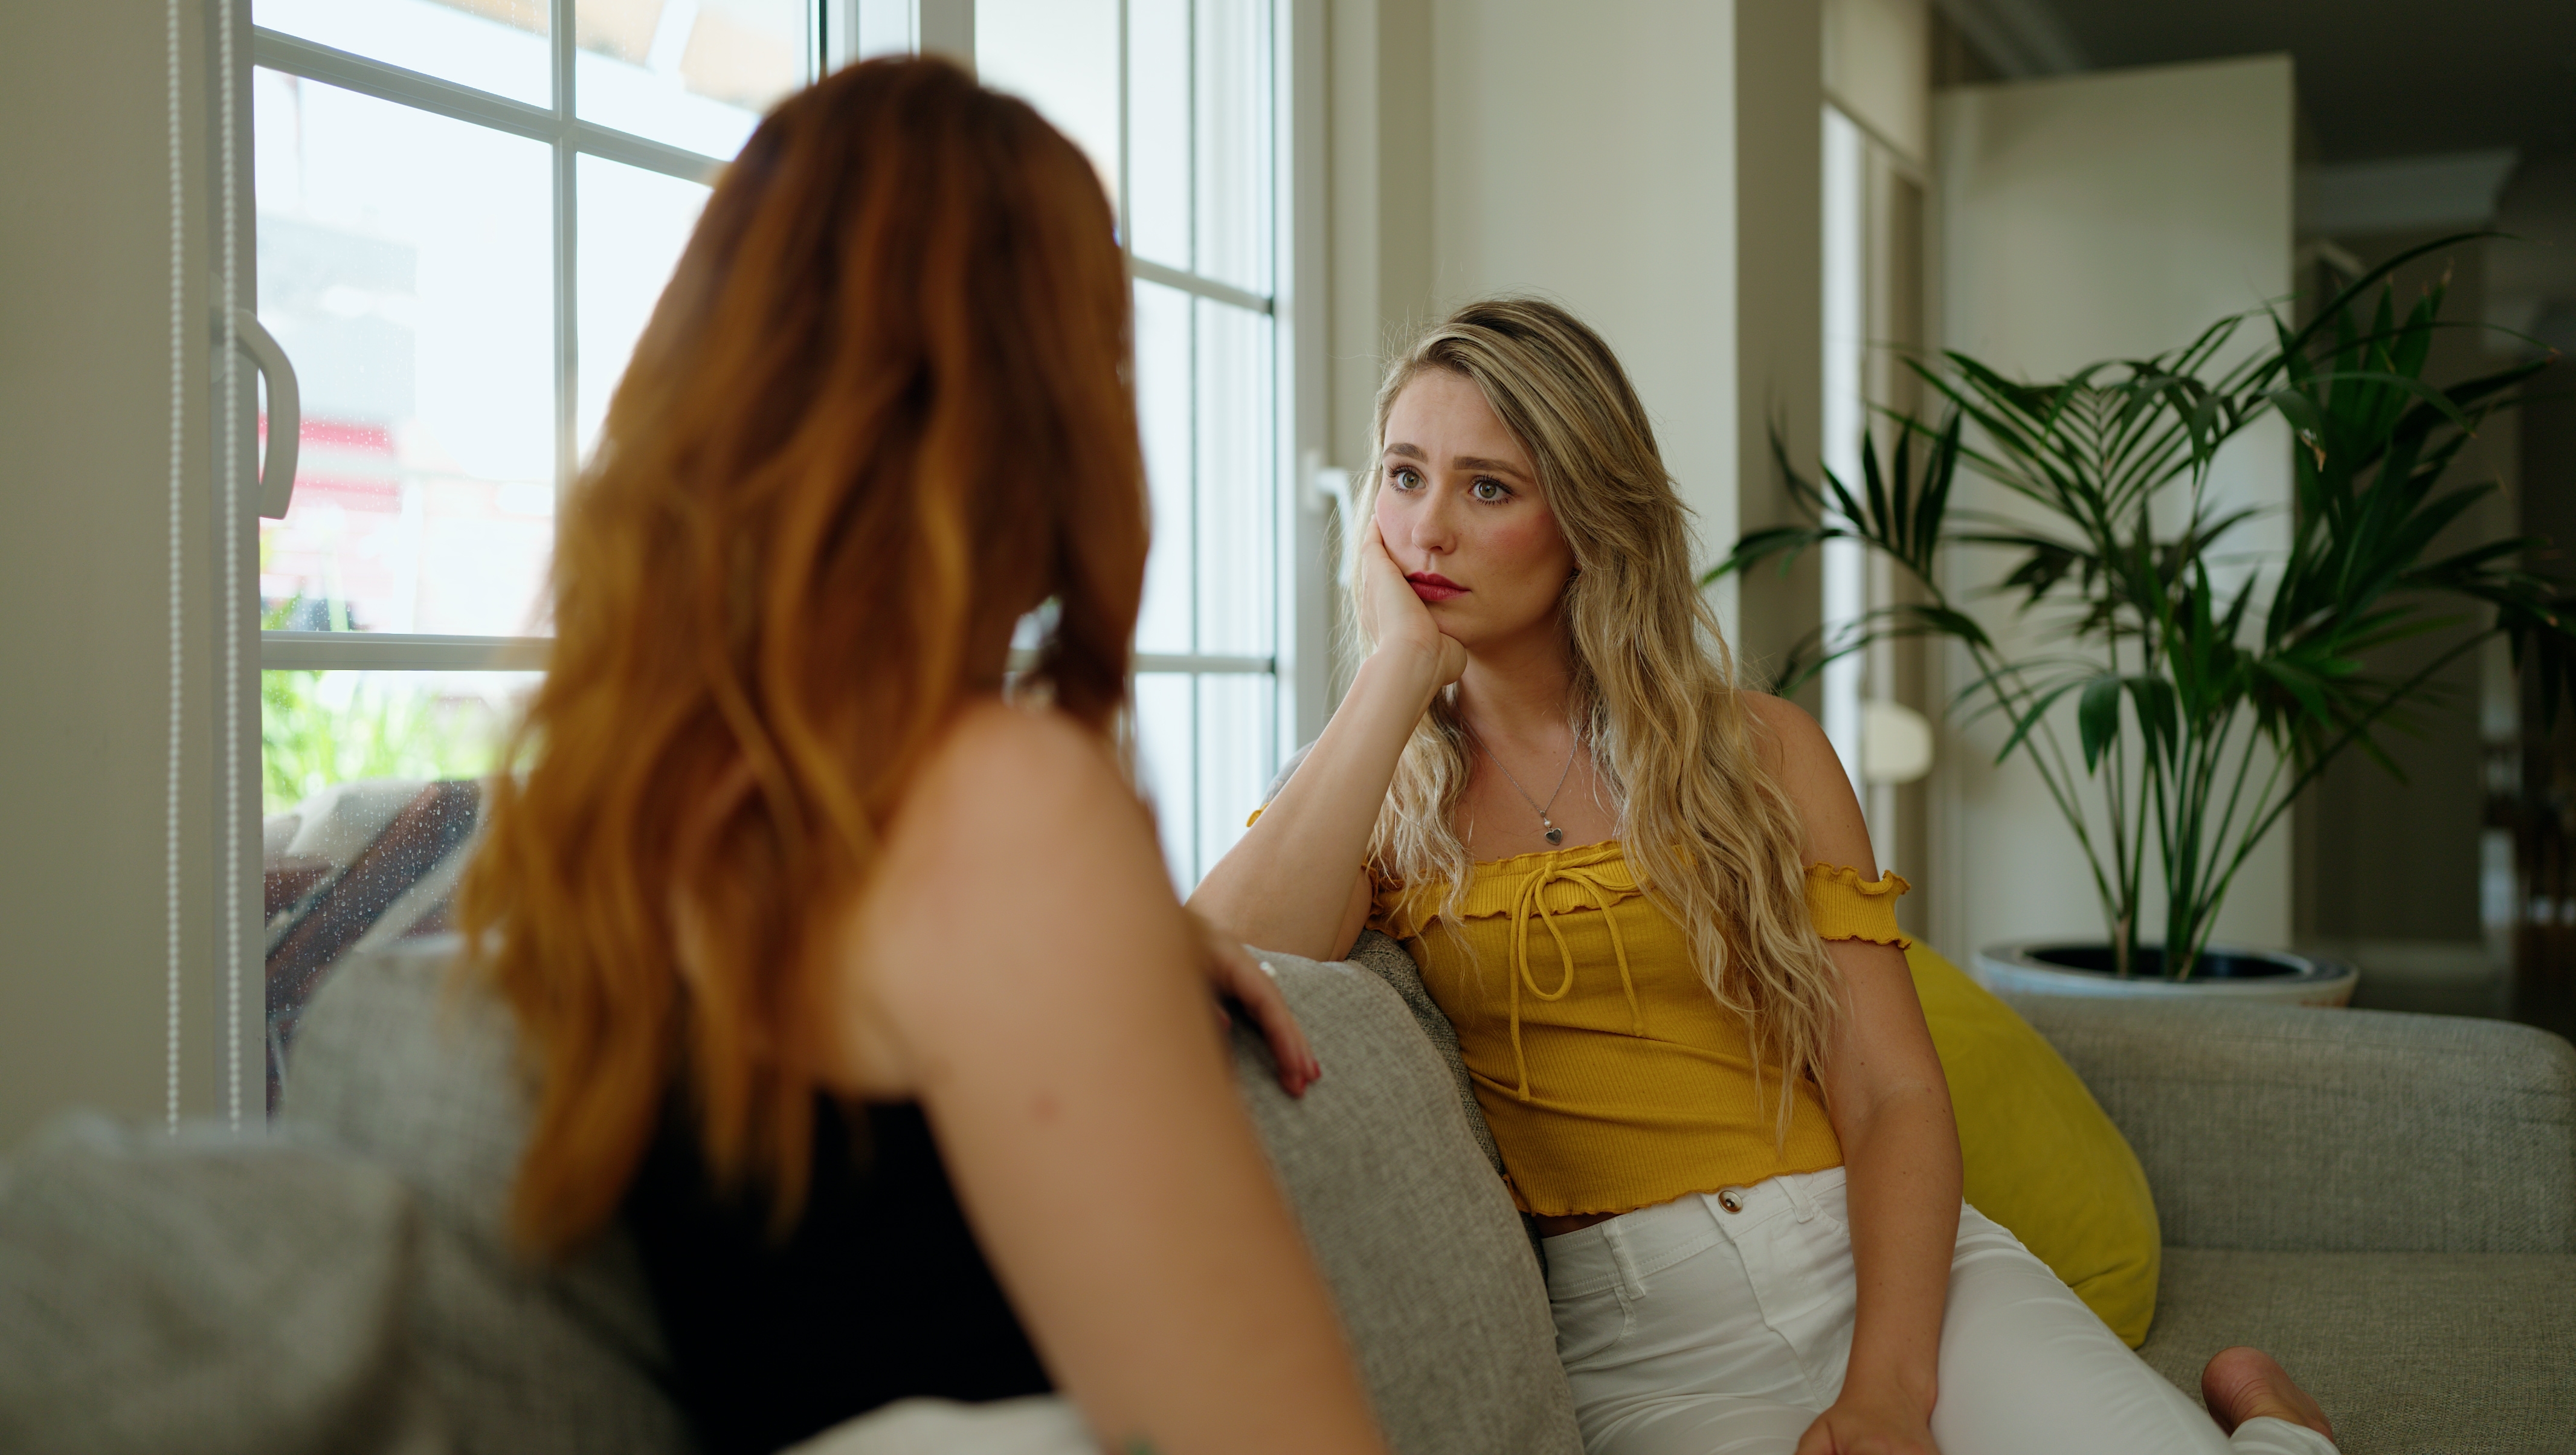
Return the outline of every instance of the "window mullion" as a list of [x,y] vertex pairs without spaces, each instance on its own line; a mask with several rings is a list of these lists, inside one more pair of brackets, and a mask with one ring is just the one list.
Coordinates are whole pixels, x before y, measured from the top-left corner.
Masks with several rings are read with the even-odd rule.
[[577,139],[575,77],[576,0],[551,0],[550,37],[554,75],[554,135],[551,140],[553,169],[555,448],[554,488],[559,502],[570,486],[576,462],[575,418],[578,382],[577,331]]
[[[1194,297],[1189,304],[1188,355],[1191,491],[1190,590],[1191,652],[1203,653],[1207,644],[1204,616],[1205,558],[1208,517],[1204,452],[1206,440],[1201,339],[1204,304]],[[1193,274],[1200,268],[1199,89],[1198,0],[1185,0],[1184,75],[1186,79],[1186,156],[1188,261]],[[1204,830],[1206,816],[1205,731],[1201,678],[1194,673],[1189,680],[1189,769],[1191,781],[1190,874],[1193,883],[1206,872]]]
[[1196,273],[1181,270],[1133,256],[1130,252],[1131,275],[1201,297],[1207,298],[1252,312],[1269,315],[1275,312],[1275,299]]
[[502,132],[543,141],[551,132],[551,113],[525,103],[369,57],[359,56],[290,34],[254,28],[251,54],[256,65]]
[[1120,240],[1132,272],[1135,263],[1131,199],[1134,188],[1134,169],[1131,140],[1132,127],[1130,33],[1130,0],[1118,0],[1117,64],[1118,68],[1117,101],[1119,118],[1117,223]]

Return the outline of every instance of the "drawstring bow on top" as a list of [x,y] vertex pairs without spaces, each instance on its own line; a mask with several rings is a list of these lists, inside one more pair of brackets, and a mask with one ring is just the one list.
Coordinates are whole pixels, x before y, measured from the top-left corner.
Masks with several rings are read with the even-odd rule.
[[[1631,1034],[1642,1037],[1646,1032],[1618,917],[1606,911],[1623,894],[1586,869],[1560,865],[1561,852],[1550,852],[1515,894],[1511,908],[1512,980],[1509,999],[1509,1030],[1517,1074],[1516,1096],[1525,1103],[1531,1099],[1530,1077],[1521,1032],[1521,992],[1524,987],[1538,999],[1551,1002],[1563,999],[1574,988],[1574,957],[1544,900],[1544,889],[1560,881],[1590,888],[1609,933],[1625,997],[1631,1014]],[[1556,945],[1562,970],[1560,982],[1553,991],[1541,987],[1530,972],[1528,949],[1529,921],[1533,911]]]

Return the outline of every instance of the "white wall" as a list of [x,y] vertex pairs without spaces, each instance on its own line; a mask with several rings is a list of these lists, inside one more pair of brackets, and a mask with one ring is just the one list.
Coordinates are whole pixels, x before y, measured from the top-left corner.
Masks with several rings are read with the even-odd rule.
[[[1955,89],[1937,100],[1941,330],[1945,345],[2032,380],[2058,377],[2099,358],[2139,356],[2181,345],[2218,316],[2284,298],[2291,289],[2294,91],[2287,56]],[[1992,718],[1968,729],[1946,728],[1936,793],[1938,872],[1932,880],[1932,937],[1957,955],[2009,938],[2044,935],[2099,941],[2103,935],[2093,886],[2036,773],[2018,758],[2000,769],[1989,766],[2005,732]],[[2291,937],[2290,838],[2285,821],[2240,873],[2218,925],[2214,942],[2285,948]],[[2286,508],[2290,486],[2287,435],[2274,419],[2233,443],[2212,482],[2221,499]],[[1952,560],[1950,591],[1997,577],[1999,555],[1979,552]],[[1963,477],[1953,509],[2003,507],[2004,491]],[[2033,638],[2001,605],[1985,615],[2011,648],[2030,649]],[[2239,535],[2240,545],[2281,543],[2279,518]],[[2242,346],[2269,336],[2258,323]]]
[[1600,331],[1622,358],[1652,416],[1666,461],[1695,514],[1703,561],[1731,543],[1736,528],[1735,203],[1732,6],[1657,0],[1600,0],[1578,8],[1543,0],[1442,0],[1434,6],[1433,289],[1443,305],[1498,291],[1532,291],[1555,297]]
[[[164,7],[135,0],[13,8],[0,58],[0,133],[11,137],[0,178],[0,519],[0,884],[0,1149],[51,1112],[76,1102],[155,1122],[164,1114],[166,1033],[164,844],[169,679],[171,252]],[[183,1103],[190,1112],[211,1111],[221,1065],[214,999],[208,694],[211,656],[206,421],[208,298],[194,286],[204,273],[199,6],[188,4],[184,63],[190,291],[182,317],[184,375],[189,729],[183,744]]]
[[[1604,0],[1578,8],[1536,0],[1334,0],[1331,6],[1332,436],[1338,464],[1364,464],[1371,399],[1384,353],[1422,323],[1479,294],[1519,289],[1552,295],[1600,329],[1631,371],[1695,522],[1701,561],[1716,559],[1742,528],[1786,513],[1765,443],[1767,422],[1778,418],[1799,458],[1814,460],[1819,382],[1817,235],[1822,23],[1816,0],[1769,0],[1758,6],[1661,0]],[[1722,587],[1717,602],[1738,642],[1757,656],[1776,651],[1816,622],[1813,563],[1785,580]]]

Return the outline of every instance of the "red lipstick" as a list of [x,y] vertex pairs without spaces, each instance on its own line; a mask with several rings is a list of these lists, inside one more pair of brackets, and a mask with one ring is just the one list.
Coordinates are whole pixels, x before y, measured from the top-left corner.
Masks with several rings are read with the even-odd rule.
[[1469,593],[1470,588],[1463,587],[1438,573],[1408,573],[1406,578],[1418,597],[1427,603],[1436,603],[1451,600]]

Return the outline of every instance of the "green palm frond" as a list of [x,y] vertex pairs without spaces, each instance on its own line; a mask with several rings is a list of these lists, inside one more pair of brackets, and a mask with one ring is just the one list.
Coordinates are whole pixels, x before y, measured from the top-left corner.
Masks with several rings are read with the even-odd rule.
[[[2540,542],[2520,537],[2444,551],[2438,543],[2497,487],[2447,479],[2468,441],[2543,363],[2525,363],[2443,388],[2424,379],[2445,296],[2438,285],[2402,307],[2390,276],[2405,263],[2485,234],[2463,234],[2404,252],[2341,289],[2299,327],[2266,310],[2219,319],[2181,348],[2151,358],[2105,361],[2049,383],[2022,382],[1958,351],[1906,360],[1939,406],[1939,420],[1886,411],[1894,448],[1864,436],[1858,481],[1798,472],[1775,428],[1773,460],[1800,521],[1746,533],[1706,580],[1794,558],[1826,540],[1853,539],[1902,568],[1918,598],[1796,643],[1780,671],[1784,690],[1876,642],[1933,636],[1956,644],[1968,667],[1951,711],[1970,721],[1992,714],[2008,726],[1998,761],[2019,754],[2034,765],[2085,853],[2122,963],[2140,947],[2150,834],[2165,890],[2167,965],[2188,974],[2237,870],[2296,798],[2343,752],[2355,749],[2396,771],[2379,735],[2420,726],[2419,708],[2441,705],[2440,670],[2498,634],[2550,715],[2576,691],[2576,592],[2524,566]],[[2266,414],[2280,417],[2295,440],[2286,545],[2258,553],[2237,543],[2264,511],[2221,508],[2204,495],[2216,457]],[[1971,594],[2009,599],[2017,615],[2045,614],[2048,653],[2012,657],[1941,580],[1951,547],[2003,552],[2004,563]],[[2373,652],[2433,634],[2448,634],[2433,662],[2395,679],[2365,670]],[[1953,509],[1952,488],[1962,467],[2008,491],[2013,514]],[[2097,838],[2084,806],[2088,782],[2104,806],[2109,832]],[[2268,322],[2269,349],[2244,350],[2249,323]],[[2054,724],[2072,706],[2074,752]]]

